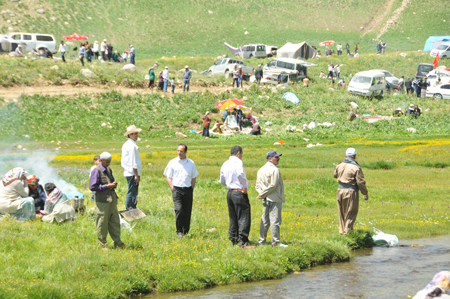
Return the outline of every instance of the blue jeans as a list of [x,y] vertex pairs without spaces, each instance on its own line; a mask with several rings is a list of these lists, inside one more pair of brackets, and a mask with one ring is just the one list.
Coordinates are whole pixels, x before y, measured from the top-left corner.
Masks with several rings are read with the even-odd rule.
[[189,91],[189,89],[190,79],[184,79],[183,81],[184,83],[183,87],[183,91],[184,93],[186,89],[188,93]]
[[167,79],[163,79],[164,82],[164,86],[163,91],[166,92],[167,92],[168,82],[168,80]]
[[[128,185],[128,189],[126,199],[126,209],[134,208],[135,209],[137,205],[137,200],[139,184],[136,184],[135,181],[134,176],[130,176],[126,177]],[[139,178],[140,180],[140,175]]]
[[130,62],[131,64],[135,64],[135,54],[131,54],[130,58]]
[[414,95],[417,96],[417,92],[418,90],[417,86],[413,86],[414,90]]
[[242,84],[243,79],[244,78],[240,77],[238,79],[238,86],[236,87],[241,87],[242,89],[243,85],[243,82]]
[[61,57],[63,62],[65,63],[66,62],[65,59],[65,52],[61,52]]

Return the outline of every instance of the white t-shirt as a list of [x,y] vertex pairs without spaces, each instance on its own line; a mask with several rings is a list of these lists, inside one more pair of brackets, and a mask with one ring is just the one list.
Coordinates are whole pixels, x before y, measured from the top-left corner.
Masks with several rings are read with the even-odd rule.
[[137,172],[140,177],[141,173],[141,161],[137,145],[135,141],[129,138],[128,139],[124,144],[122,148],[121,166],[124,168],[124,175],[125,177],[134,176],[134,174],[133,169],[137,169]]
[[94,43],[93,50],[93,52],[98,52],[99,50],[99,48],[98,43]]
[[106,47],[106,43],[102,42],[101,45],[101,51],[105,51]]
[[163,74],[163,79],[168,80],[169,80],[169,71],[166,69],[164,70],[162,76]]
[[65,44],[60,44],[59,48],[59,52],[64,53],[67,51],[67,48]]
[[169,162],[164,172],[164,176],[171,178],[173,186],[180,187],[191,187],[191,180],[198,176],[198,172],[196,166],[194,162],[188,158],[181,160],[178,156]]

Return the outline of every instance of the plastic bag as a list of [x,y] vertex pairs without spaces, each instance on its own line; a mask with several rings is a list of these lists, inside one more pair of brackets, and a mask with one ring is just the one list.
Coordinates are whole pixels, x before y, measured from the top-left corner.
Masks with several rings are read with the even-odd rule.
[[379,230],[375,228],[374,227],[374,231],[376,234],[372,236],[373,241],[376,246],[381,246],[385,245],[394,246],[398,245],[399,241],[397,236],[396,235],[386,234]]
[[132,229],[129,223],[121,217],[120,218],[120,225],[121,229],[125,229],[128,230],[129,233],[133,232],[132,231]]

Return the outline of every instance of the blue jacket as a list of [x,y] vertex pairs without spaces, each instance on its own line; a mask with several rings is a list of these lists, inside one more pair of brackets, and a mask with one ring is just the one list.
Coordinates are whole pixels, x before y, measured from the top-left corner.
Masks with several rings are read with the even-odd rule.
[[45,202],[47,197],[42,185],[38,184],[37,187],[36,193],[32,193],[32,191],[33,190],[29,189],[29,196],[33,198],[35,203],[35,206],[36,210],[44,210],[45,206]]

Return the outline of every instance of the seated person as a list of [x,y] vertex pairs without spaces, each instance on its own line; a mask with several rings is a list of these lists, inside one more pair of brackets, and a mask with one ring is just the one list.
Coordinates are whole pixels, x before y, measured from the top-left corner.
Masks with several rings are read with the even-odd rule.
[[347,120],[352,121],[358,116],[354,113],[353,109],[351,109],[349,115],[347,116]]
[[402,116],[403,114],[402,110],[400,107],[398,108],[393,112],[393,116],[398,117]]
[[113,54],[112,58],[114,62],[120,62],[119,57],[118,51],[116,50]]
[[221,126],[224,124],[221,124],[219,119],[217,119],[212,129],[212,132],[221,134],[223,133],[221,129]]
[[52,58],[53,60],[53,54],[51,52],[48,48],[45,48],[44,55],[42,55],[46,58]]
[[225,126],[230,129],[235,130],[239,129],[239,127],[237,123],[236,116],[234,115],[234,111],[227,116],[227,117],[224,123],[224,127]]
[[34,219],[36,216],[34,203],[34,199],[28,196],[29,190],[26,176],[27,174],[25,169],[18,167],[7,172],[0,183],[0,213],[8,214],[12,217],[14,217],[18,220],[25,220]]
[[32,56],[35,56],[38,57],[42,55],[38,52],[40,51],[37,51],[34,47],[32,51],[31,50]]
[[450,292],[449,288],[450,272],[448,271],[442,271],[437,273],[424,289],[420,290],[412,299],[440,298],[443,299],[445,298],[450,299],[449,292]]
[[39,184],[39,178],[35,176],[37,175],[32,175],[27,178],[28,188],[29,186],[29,191],[28,195],[34,199],[35,208],[37,213],[39,213],[39,211],[44,209],[46,198],[46,194],[41,184]]
[[324,72],[323,71],[322,69],[319,76],[319,78],[326,78],[326,76]]
[[261,128],[258,121],[256,121],[252,126],[252,131],[251,129],[250,135],[261,135]]
[[22,52],[22,46],[20,45],[18,45],[15,50],[15,54],[19,57],[23,57],[24,56]]
[[321,53],[319,49],[319,52],[318,50],[316,56],[319,57],[321,57]]
[[422,109],[417,106],[419,105],[415,105],[414,109],[414,113],[416,116],[416,118],[422,114]]
[[51,183],[47,183],[44,188],[47,196],[44,210],[40,211],[41,215],[37,217],[42,217],[42,220],[49,223],[55,220],[58,222],[62,222],[75,216],[75,211],[70,204],[66,195],[57,188],[55,184]]
[[405,111],[405,115],[408,115],[413,116],[414,114],[414,105],[412,104],[410,104],[410,107]]

